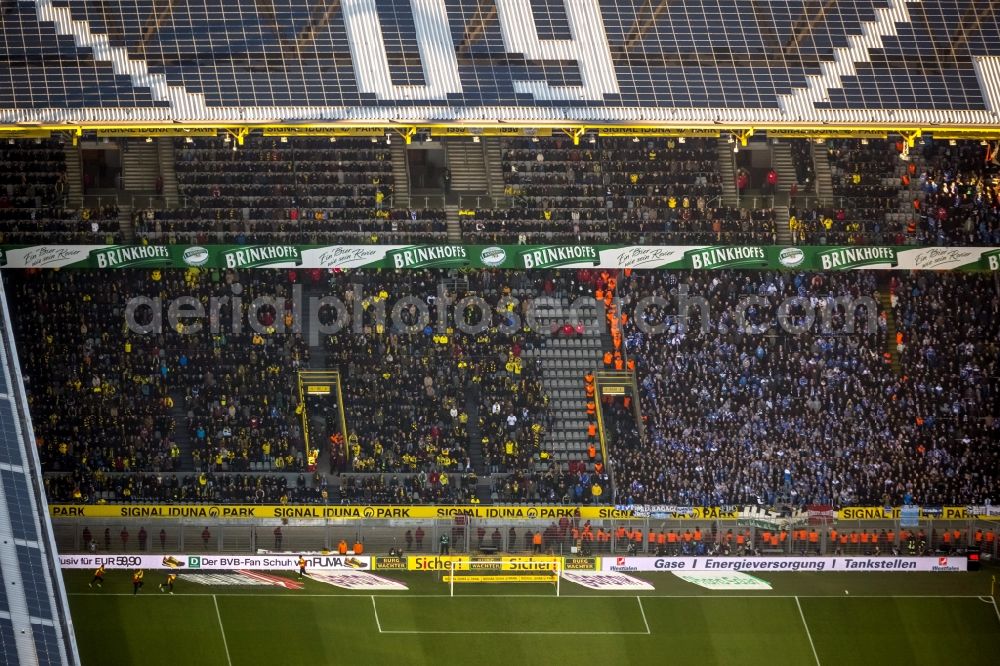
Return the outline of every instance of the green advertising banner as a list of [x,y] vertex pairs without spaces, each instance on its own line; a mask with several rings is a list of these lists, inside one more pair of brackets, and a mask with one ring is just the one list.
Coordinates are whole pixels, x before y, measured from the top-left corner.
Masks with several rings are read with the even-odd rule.
[[196,246],[176,245],[35,245],[0,247],[0,268],[205,268],[236,269],[255,268],[390,269],[453,268],[485,269],[494,268],[525,270],[553,268],[641,269],[682,269],[705,270],[725,269],[833,271],[866,269],[1000,271],[1000,247],[829,246],[712,245],[708,246],[574,245],[219,245]]

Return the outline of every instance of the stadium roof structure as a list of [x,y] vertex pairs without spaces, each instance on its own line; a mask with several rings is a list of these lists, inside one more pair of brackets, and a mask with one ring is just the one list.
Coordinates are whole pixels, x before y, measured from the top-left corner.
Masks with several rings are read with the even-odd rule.
[[134,0],[5,0],[0,5],[0,127],[128,125],[158,123],[282,124],[303,123],[401,124],[446,123],[480,126],[610,125],[697,128],[943,128],[1000,131],[1000,1],[987,0],[201,0],[197,2]]
[[67,599],[56,553],[55,542],[41,478],[41,468],[28,410],[28,403],[14,345],[14,337],[4,288],[0,283],[0,664],[78,664],[79,660]]

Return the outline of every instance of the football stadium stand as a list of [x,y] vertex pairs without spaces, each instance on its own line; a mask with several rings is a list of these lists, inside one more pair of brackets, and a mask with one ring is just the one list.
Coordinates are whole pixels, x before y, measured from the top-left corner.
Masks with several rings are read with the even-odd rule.
[[[99,176],[66,169],[87,152],[57,139],[15,140],[0,146],[7,192],[0,196],[0,233],[5,244],[49,242],[107,244],[133,239],[144,244],[349,244],[466,242],[487,244],[636,242],[645,244],[992,245],[1000,242],[1000,189],[996,142],[919,139],[902,160],[905,142],[880,139],[836,139],[820,145],[804,139],[788,139],[777,145],[751,138],[745,151],[773,166],[779,159],[778,147],[790,147],[802,155],[790,172],[805,183],[769,189],[761,170],[738,169],[719,156],[730,155],[722,139],[596,137],[577,146],[568,138],[483,138],[489,146],[498,144],[502,184],[494,196],[439,192],[428,196],[413,195],[409,184],[397,190],[399,179],[417,178],[417,168],[396,164],[392,150],[402,150],[379,139],[245,136],[241,148],[227,135],[221,138],[189,137],[160,148],[165,160],[151,178],[126,177],[140,168],[127,160],[118,170],[123,189],[97,187]],[[121,152],[123,159],[146,143],[118,138],[99,152]],[[449,154],[469,138],[447,140]],[[807,190],[812,185],[831,194],[821,197]],[[820,176],[812,172],[818,162],[827,162]]]
[[442,211],[393,209],[394,177],[388,148],[360,139],[343,139],[333,145],[325,138],[300,138],[290,143],[273,137],[250,141],[243,150],[233,151],[229,144],[219,139],[198,138],[188,142],[177,140],[175,170],[183,208],[137,213],[138,237],[145,242],[236,243],[264,243],[441,242],[446,238]]
[[[702,322],[699,310],[667,314],[667,331],[656,337],[641,332],[634,317],[625,324],[625,348],[636,361],[648,442],[628,435],[613,461],[618,503],[702,505],[775,503],[855,505],[938,504],[960,499],[969,503],[985,501],[997,479],[996,454],[987,443],[994,434],[985,378],[996,368],[996,286],[990,277],[899,276],[891,285],[880,283],[873,272],[822,274],[712,273],[639,273],[619,286],[630,303],[657,292],[682,293],[721,312]],[[781,325],[778,304],[783,296],[799,299],[785,314],[796,328]],[[889,320],[895,321],[899,350],[889,351]],[[739,319],[737,304],[749,295],[757,299]],[[891,291],[895,313],[891,317],[880,290]],[[936,357],[940,348],[956,350],[945,359]],[[839,297],[850,298],[848,307],[836,303]]]
[[[323,577],[297,581],[254,571],[218,571],[202,557],[325,558],[371,584],[371,569],[449,569],[428,554],[553,554],[565,574],[633,572],[632,556],[784,556],[782,567],[830,556],[881,556],[871,568],[918,562],[940,572],[999,556],[1000,420],[1000,22],[997,3],[974,0],[688,0],[206,0],[199,2],[0,0],[0,663],[131,663],[154,626],[163,661],[174,662],[171,643],[206,643],[205,660],[236,664],[256,649],[250,620],[226,633],[232,605],[214,590],[169,599],[208,607],[208,624],[178,611],[120,612],[142,585],[66,594],[61,567],[205,569],[204,584],[276,584],[319,601]],[[808,643],[771,652],[806,664],[841,648],[839,623],[810,634],[808,588],[782,579],[781,595]],[[647,637],[627,644],[661,648],[664,608],[618,595]],[[330,642],[302,640],[290,631],[291,660],[325,663]],[[395,630],[388,601],[369,596],[377,633],[418,634],[420,629]],[[953,638],[932,630],[936,645],[894,650],[941,662],[936,646]],[[995,630],[991,597],[964,596]],[[974,625],[957,655],[988,635]],[[740,637],[749,664],[757,644]],[[478,571],[463,582],[499,581]],[[81,624],[79,650],[69,609]],[[357,660],[372,660],[358,640]]]
[[[584,374],[621,367],[607,350],[612,333],[589,317],[606,303],[594,299],[577,321],[551,310],[529,320],[529,305],[589,290],[611,290],[606,278],[592,271],[451,273],[432,270],[383,272],[189,271],[36,271],[8,276],[49,491],[58,501],[247,499],[321,502],[331,496],[352,500],[462,503],[478,496],[479,477],[487,487],[483,499],[712,506],[733,504],[952,505],[983,503],[996,481],[992,392],[987,381],[996,370],[996,287],[991,277],[974,274],[892,274],[891,281],[867,271],[820,274],[749,271],[631,272],[614,286],[624,320],[621,353],[635,371],[642,424],[622,417],[620,398],[605,397],[607,453],[588,455],[588,399]],[[149,336],[121,327],[106,331],[101,322],[121,318],[129,298],[148,294],[183,295],[204,300],[242,290],[244,312],[257,295],[276,298],[257,319],[266,332],[232,332],[222,311],[223,329],[170,329]],[[363,317],[358,326],[323,337],[310,328],[291,333],[296,286],[310,299],[339,294]],[[294,389],[299,368],[339,370],[341,399],[311,408]],[[466,305],[451,314],[479,332],[420,324],[418,307],[427,307],[427,322],[439,322],[441,304],[468,303],[480,298],[485,311]],[[649,296],[680,297],[689,298],[689,311],[644,306]],[[613,493],[587,494],[563,476],[616,485]],[[303,408],[316,416],[308,445],[299,416]],[[348,476],[339,483],[313,471],[325,467]],[[393,317],[380,320],[378,310],[388,307]],[[287,475],[271,481],[260,472]],[[644,323],[664,328],[644,333]],[[314,447],[322,460],[308,460]]]

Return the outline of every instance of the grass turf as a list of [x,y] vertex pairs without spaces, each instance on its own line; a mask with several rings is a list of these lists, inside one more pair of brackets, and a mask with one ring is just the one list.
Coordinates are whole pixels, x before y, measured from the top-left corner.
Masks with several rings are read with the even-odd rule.
[[684,582],[668,574],[636,574],[656,586],[656,592],[599,592],[563,582],[563,597],[555,598],[551,585],[469,585],[453,599],[434,574],[397,572],[383,574],[409,585],[410,591],[362,593],[307,580],[304,589],[211,587],[179,580],[176,596],[161,594],[151,584],[135,599],[126,572],[112,572],[103,590],[88,590],[86,571],[65,574],[83,664],[322,664],[346,661],[357,664],[441,664],[444,656],[482,665],[521,663],[569,663],[599,658],[610,663],[786,664],[797,665],[881,662],[887,664],[995,664],[1000,637],[1000,616],[988,595],[993,571],[966,574],[778,573],[763,575],[775,588],[767,592],[712,592]]

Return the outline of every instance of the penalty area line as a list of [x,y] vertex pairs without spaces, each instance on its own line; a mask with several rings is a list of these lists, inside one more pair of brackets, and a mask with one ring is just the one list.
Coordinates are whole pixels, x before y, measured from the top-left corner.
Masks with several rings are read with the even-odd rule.
[[374,617],[376,622],[379,633],[385,633],[382,628],[378,614],[375,596],[371,594],[371,600],[374,613]]
[[640,596],[636,596],[637,601],[641,612],[642,617],[646,630],[646,634],[650,635],[651,633],[647,618],[643,607],[641,598]]
[[225,651],[228,665],[232,666],[232,662],[229,650],[221,615],[216,596],[212,595],[214,605],[219,625]]
[[798,597],[795,597],[795,601],[804,627],[817,665],[820,666],[820,662],[807,621],[805,617]]

